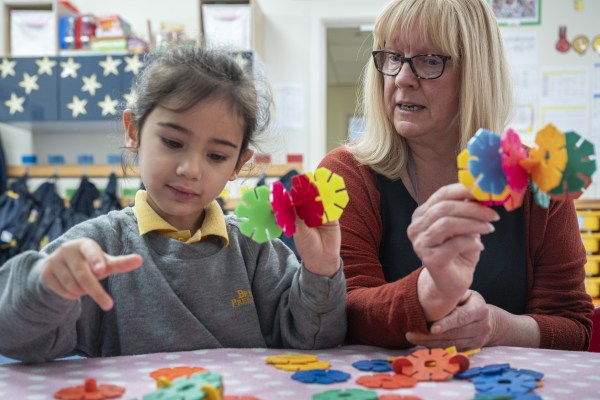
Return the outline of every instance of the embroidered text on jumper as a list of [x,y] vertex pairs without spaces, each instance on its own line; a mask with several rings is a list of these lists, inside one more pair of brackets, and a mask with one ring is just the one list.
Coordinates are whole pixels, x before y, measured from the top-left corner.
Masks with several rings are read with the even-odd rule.
[[237,307],[242,305],[245,304],[253,303],[253,297],[251,291],[243,290],[237,290],[236,293],[237,294],[237,298],[235,298],[231,299],[231,303],[232,307]]

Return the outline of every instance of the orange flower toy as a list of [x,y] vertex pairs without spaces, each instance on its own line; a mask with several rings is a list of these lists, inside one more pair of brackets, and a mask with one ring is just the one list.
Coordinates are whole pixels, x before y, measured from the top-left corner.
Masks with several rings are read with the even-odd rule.
[[56,399],[67,400],[96,400],[113,399],[121,397],[125,393],[125,388],[117,385],[105,384],[98,385],[96,379],[85,379],[85,380],[83,385],[63,388],[53,394]]

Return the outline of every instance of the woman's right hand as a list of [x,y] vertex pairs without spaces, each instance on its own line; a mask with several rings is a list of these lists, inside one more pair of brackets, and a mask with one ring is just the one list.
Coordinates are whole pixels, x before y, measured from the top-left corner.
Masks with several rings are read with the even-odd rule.
[[483,247],[479,236],[493,232],[494,228],[491,222],[499,220],[499,215],[492,209],[475,202],[469,191],[460,182],[440,188],[424,203],[415,210],[407,232],[415,252],[425,267],[418,279],[418,296],[428,321],[435,321],[445,316],[453,310],[472,283],[473,275]]
[[113,307],[113,300],[106,292],[99,281],[110,275],[129,272],[141,266],[143,261],[140,255],[135,254],[120,256],[111,256],[103,252],[99,245],[88,237],[68,242],[63,244],[50,255],[42,272],[42,281],[44,285],[61,297],[71,300],[77,299],[88,294],[105,312]]

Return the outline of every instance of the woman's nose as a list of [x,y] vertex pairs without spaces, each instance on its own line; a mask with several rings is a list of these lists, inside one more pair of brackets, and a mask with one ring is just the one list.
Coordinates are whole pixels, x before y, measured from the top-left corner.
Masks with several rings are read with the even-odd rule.
[[417,84],[418,78],[414,74],[408,62],[404,62],[395,78],[395,82],[397,87],[404,86],[413,86]]

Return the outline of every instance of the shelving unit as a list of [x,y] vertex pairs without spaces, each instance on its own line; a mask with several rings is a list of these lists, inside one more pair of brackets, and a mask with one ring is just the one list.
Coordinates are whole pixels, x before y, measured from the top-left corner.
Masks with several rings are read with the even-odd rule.
[[[108,177],[113,171],[119,177],[129,176],[132,177],[139,177],[137,167],[132,167],[132,171],[125,176],[120,166],[105,164],[93,164],[89,165],[40,165],[22,166],[8,165],[8,178],[17,178],[27,173],[30,178],[49,178],[55,176],[62,178],[78,178],[85,174],[89,177]],[[259,177],[263,175],[267,177],[280,177],[292,169],[295,169],[300,172],[302,168],[302,164],[290,163],[288,164],[255,164],[251,166],[242,168],[240,173],[240,177]]]
[[[1,10],[2,14],[2,19],[4,23],[4,40],[2,53],[5,55],[12,55],[11,42],[11,12],[20,10],[45,11],[50,11],[55,25],[55,29],[58,30],[58,22],[61,16],[68,14],[72,14],[75,11],[59,0],[43,1],[17,0],[11,0],[7,1],[2,1],[3,6]],[[59,48],[58,39],[57,39],[52,49],[48,49],[50,50],[48,55],[59,56]],[[58,37],[55,33],[55,37],[58,38]]]
[[[137,167],[133,167],[125,174],[119,165],[101,164],[91,164],[89,165],[40,165],[20,166],[8,165],[7,170],[9,179],[15,179],[20,177],[27,173],[28,178],[79,178],[84,175],[90,178],[106,178],[113,172],[120,178],[130,177],[131,178],[139,178],[139,173]],[[255,164],[244,167],[240,172],[238,179],[251,178],[258,178],[263,176],[269,178],[280,178],[291,170],[295,170],[301,173],[302,169],[302,163],[287,163],[285,164]],[[230,210],[234,210],[239,200],[237,197],[225,197],[225,209]],[[120,200],[123,206],[133,203],[133,198],[124,195]]]
[[587,262],[585,266],[586,274],[585,282],[586,286],[586,290],[593,300],[596,305],[600,305],[600,200],[596,199],[591,199],[587,200],[577,200],[575,203],[577,211],[579,226],[583,243],[587,253]]

